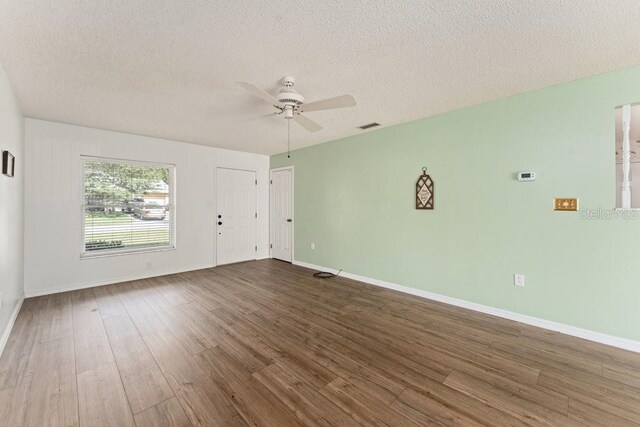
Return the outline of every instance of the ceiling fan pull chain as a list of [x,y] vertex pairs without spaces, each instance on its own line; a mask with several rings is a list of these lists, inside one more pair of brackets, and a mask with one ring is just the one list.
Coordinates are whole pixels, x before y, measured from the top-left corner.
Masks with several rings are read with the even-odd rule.
[[289,120],[287,120],[288,126],[288,158],[290,158],[290,125],[291,121]]

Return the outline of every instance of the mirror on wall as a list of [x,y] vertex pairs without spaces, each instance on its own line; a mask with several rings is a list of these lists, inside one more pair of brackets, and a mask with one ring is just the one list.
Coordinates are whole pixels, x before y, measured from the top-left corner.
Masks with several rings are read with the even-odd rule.
[[640,104],[636,105],[624,105],[615,109],[615,131],[616,175],[616,208],[627,209],[640,209]]

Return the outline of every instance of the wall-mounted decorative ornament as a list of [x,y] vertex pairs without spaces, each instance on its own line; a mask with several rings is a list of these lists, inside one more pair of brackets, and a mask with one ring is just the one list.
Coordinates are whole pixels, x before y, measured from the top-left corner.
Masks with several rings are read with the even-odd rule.
[[13,177],[15,173],[15,159],[13,155],[8,151],[2,151],[2,174],[3,174],[9,177]]
[[426,166],[422,168],[423,173],[419,178],[416,184],[416,209],[434,209],[434,183],[430,176],[426,173],[427,169]]

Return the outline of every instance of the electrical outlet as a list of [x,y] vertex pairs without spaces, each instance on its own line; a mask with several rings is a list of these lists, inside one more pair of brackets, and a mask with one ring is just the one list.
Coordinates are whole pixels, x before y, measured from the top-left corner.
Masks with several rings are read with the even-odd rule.
[[311,243],[311,245],[310,246],[312,250],[315,250],[315,243]]
[[152,268],[152,264],[151,262],[147,262],[145,265],[146,270],[151,270]]
[[516,274],[518,273],[514,274],[514,285],[517,286],[521,287],[525,287],[525,276],[522,274]]

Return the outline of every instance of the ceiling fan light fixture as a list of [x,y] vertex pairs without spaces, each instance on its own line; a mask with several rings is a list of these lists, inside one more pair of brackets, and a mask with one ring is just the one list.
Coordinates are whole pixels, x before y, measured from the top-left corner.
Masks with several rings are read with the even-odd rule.
[[281,111],[283,111],[285,119],[293,119],[294,117],[294,107],[289,105],[288,105]]

